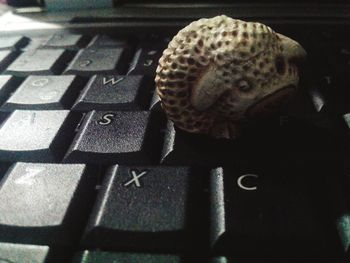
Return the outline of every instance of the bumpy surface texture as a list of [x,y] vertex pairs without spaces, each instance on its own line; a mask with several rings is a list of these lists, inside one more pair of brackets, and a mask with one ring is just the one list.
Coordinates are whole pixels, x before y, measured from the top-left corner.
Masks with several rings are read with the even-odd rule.
[[171,41],[159,61],[155,80],[158,94],[161,100],[162,106],[168,117],[178,127],[189,132],[209,134],[217,138],[233,138],[237,136],[240,124],[248,119],[255,119],[272,111],[295,91],[299,80],[297,66],[293,63],[306,55],[305,51],[298,43],[291,39],[275,32],[267,26],[260,23],[246,22],[222,15],[208,19],[201,19],[192,23],[181,30]]

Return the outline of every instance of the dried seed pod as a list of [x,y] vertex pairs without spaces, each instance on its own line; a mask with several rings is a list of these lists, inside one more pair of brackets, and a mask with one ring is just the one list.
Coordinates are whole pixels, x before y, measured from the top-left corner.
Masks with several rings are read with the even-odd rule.
[[236,138],[240,124],[244,120],[254,119],[273,111],[277,106],[285,101],[296,90],[299,80],[298,69],[294,61],[306,57],[306,52],[296,41],[275,32],[267,26],[260,23],[246,22],[222,15],[208,19],[201,19],[190,24],[178,32],[168,45],[159,61],[155,80],[158,94],[161,100],[162,106],[168,117],[178,127],[189,132],[210,134],[217,138]]

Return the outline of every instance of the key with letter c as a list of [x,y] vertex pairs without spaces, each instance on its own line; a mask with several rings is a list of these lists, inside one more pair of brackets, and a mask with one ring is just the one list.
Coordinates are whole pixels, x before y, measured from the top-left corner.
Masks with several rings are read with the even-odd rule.
[[325,198],[327,185],[319,184],[324,173],[323,169],[309,165],[290,164],[286,166],[273,163],[269,166],[255,167],[227,167],[214,169],[211,174],[211,245],[215,251],[224,255],[256,256],[307,255],[307,257],[333,257],[341,255],[341,246],[336,234],[336,227],[332,228],[332,222],[327,216],[329,212],[326,207],[317,205]]

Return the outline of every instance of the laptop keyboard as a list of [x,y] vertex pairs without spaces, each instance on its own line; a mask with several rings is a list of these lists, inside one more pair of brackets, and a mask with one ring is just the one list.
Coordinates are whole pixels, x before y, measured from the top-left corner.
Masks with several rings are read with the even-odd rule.
[[85,35],[64,33],[38,37],[29,35],[1,37],[0,42],[0,208],[0,262],[13,263],[53,263],[57,262],[88,263],[116,262],[175,263],[208,262],[212,263],[257,262],[348,262],[350,239],[350,189],[348,157],[350,117],[349,94],[350,44],[324,36],[313,42],[306,36],[294,37],[304,45],[309,54],[297,97],[274,117],[257,124],[235,141],[217,140],[180,131],[164,116],[153,82],[158,60],[169,41],[169,37],[149,36],[141,39],[100,35]]

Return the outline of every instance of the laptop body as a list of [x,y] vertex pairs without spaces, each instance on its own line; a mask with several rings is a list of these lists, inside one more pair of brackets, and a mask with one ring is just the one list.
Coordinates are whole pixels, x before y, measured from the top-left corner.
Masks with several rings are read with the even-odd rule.
[[[2,82],[0,142],[0,259],[10,262],[136,262],[296,262],[347,262],[349,238],[348,196],[348,132],[347,79],[349,52],[348,28],[349,4],[345,2],[315,2],[279,3],[185,2],[177,3],[126,1],[117,1],[109,8],[48,11],[42,6],[9,10],[0,19],[0,40],[13,41],[13,46],[3,44],[1,62]],[[167,119],[155,90],[154,80],[157,61],[173,36],[192,21],[222,14],[238,19],[265,23],[275,30],[296,40],[305,47],[308,57],[298,96],[287,108],[235,141],[218,140],[181,131]]]

